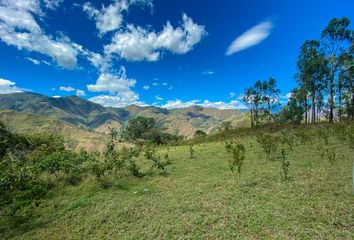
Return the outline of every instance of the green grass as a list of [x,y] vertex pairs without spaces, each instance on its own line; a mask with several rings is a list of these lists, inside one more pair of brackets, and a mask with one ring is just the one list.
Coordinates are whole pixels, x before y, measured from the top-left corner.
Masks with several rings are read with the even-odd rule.
[[245,138],[243,142],[246,147],[246,158],[241,175],[231,173],[227,160],[228,156],[225,150],[223,142],[208,143],[194,146],[196,158],[190,160],[189,145],[158,149],[162,153],[167,152],[173,164],[169,167],[170,174],[166,176],[155,175],[142,178],[124,177],[111,179],[113,185],[104,190],[91,176],[78,186],[67,186],[60,188],[43,201],[35,211],[31,221],[17,222],[12,226],[8,220],[0,220],[0,236],[5,239],[9,238],[18,239],[354,239],[354,197],[352,187],[352,168],[354,151],[344,144],[333,140],[338,154],[336,162],[332,165],[325,159],[321,158],[315,143],[295,147],[289,155],[290,163],[290,180],[284,181],[281,176],[281,167],[278,161],[266,161],[264,153],[254,139]]

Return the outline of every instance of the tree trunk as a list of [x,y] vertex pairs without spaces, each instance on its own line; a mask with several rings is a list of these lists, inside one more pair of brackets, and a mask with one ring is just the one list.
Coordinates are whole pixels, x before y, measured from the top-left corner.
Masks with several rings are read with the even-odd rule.
[[251,108],[250,111],[251,117],[250,115],[251,121],[251,128],[255,127],[254,126],[253,114],[253,110]]
[[307,125],[308,121],[308,113],[307,104],[307,100],[305,100],[304,104],[305,118],[305,122]]
[[332,63],[331,73],[330,76],[329,93],[330,91],[329,102],[329,106],[330,110],[329,115],[329,122],[331,122],[331,124],[334,120],[334,88],[334,67]]
[[341,122],[342,118],[342,90],[341,81],[339,78],[338,83],[338,105],[339,109],[338,107],[338,112],[339,122]]
[[311,119],[312,117],[311,122],[312,123],[314,124],[316,121],[316,109],[315,105],[316,106],[315,102],[315,98],[313,96],[312,99],[312,114]]
[[354,120],[354,93],[352,93],[351,108],[351,120]]

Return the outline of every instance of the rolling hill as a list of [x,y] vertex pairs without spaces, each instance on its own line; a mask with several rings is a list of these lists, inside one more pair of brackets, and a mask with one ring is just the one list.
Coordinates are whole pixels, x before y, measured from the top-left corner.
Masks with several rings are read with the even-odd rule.
[[92,139],[92,138],[101,139],[111,126],[120,129],[132,118],[139,116],[151,117],[155,118],[160,126],[170,133],[184,136],[188,138],[193,136],[197,129],[210,133],[217,131],[223,122],[230,121],[233,126],[243,126],[248,124],[245,115],[239,110],[223,110],[198,106],[178,109],[166,109],[153,106],[143,107],[132,105],[122,108],[108,108],[76,96],[72,96],[60,98],[55,98],[35,93],[14,93],[0,95],[0,120],[14,130],[20,132],[32,130],[41,131],[58,131],[69,134],[76,141],[80,142],[79,138]]

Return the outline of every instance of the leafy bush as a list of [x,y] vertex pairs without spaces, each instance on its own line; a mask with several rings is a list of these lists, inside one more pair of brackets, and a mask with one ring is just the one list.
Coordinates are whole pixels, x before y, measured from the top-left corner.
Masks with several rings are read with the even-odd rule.
[[229,158],[228,160],[230,168],[231,171],[234,172],[236,167],[238,173],[240,174],[244,163],[245,157],[245,149],[244,145],[236,142],[231,141],[225,143],[225,147],[227,152],[232,155],[232,158]]
[[282,172],[285,180],[288,180],[288,176],[290,164],[289,160],[287,158],[287,153],[285,148],[282,148],[281,151],[281,157],[280,159]]
[[268,134],[264,134],[262,133],[257,135],[257,142],[260,144],[266,155],[266,159],[269,160],[274,160],[275,154],[278,147],[279,137],[274,135]]
[[192,159],[195,158],[195,154],[194,156],[195,151],[193,147],[193,144],[190,144],[189,147],[190,158]]
[[161,171],[162,174],[167,174],[167,168],[165,168],[169,165],[171,165],[171,163],[169,159],[168,154],[165,154],[164,159],[163,161],[160,156],[157,154],[155,149],[151,148],[147,148],[145,151],[145,158],[153,161],[153,165],[152,165],[151,169],[155,168]]

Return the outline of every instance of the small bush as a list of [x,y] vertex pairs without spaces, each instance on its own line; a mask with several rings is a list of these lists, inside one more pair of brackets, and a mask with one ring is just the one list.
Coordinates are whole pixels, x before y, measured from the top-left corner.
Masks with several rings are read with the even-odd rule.
[[227,152],[231,154],[232,154],[232,158],[229,158],[228,163],[229,161],[230,170],[233,172],[235,172],[235,167],[240,175],[245,158],[245,148],[243,144],[232,142],[226,142],[225,147]]

